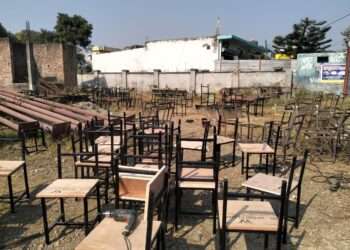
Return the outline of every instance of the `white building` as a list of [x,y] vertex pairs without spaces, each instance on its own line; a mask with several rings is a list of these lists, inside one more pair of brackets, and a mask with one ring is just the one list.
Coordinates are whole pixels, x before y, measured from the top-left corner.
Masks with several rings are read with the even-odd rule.
[[193,68],[201,70],[215,71],[215,61],[222,59],[233,59],[235,55],[244,58],[254,58],[254,55],[260,54],[264,52],[263,48],[259,47],[256,43],[249,42],[233,35],[228,36],[215,36],[154,41],[147,42],[141,48],[127,49],[108,53],[92,55],[92,62],[93,70],[98,70],[102,72],[120,72],[124,70],[128,70],[134,72],[151,71],[158,69],[164,72],[178,72],[187,71]]

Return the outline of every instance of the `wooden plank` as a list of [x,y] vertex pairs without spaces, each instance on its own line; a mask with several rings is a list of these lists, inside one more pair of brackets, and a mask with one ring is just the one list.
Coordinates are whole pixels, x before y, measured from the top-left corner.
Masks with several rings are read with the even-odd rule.
[[[233,200],[229,200],[227,206],[227,221],[226,225],[229,230],[256,231],[276,232],[278,227],[278,217],[275,213],[274,210],[269,202],[261,201],[251,201]],[[223,200],[218,200],[219,218],[222,222],[223,210]]]
[[35,198],[83,198],[87,196],[93,189],[99,181],[98,179],[57,179],[37,194]]
[[241,151],[245,153],[260,154],[269,154],[274,153],[274,151],[268,144],[264,143],[240,143],[238,144]]
[[21,167],[22,167],[25,162],[23,161],[11,161],[1,160],[0,163],[0,176],[7,176],[11,175],[14,172]]
[[[94,228],[89,234],[74,250],[130,250],[125,243],[124,235],[123,237],[122,233],[127,223],[123,222],[117,221],[113,218],[105,218],[99,225]],[[145,250],[146,237],[147,225],[146,221],[142,221],[137,223],[135,230],[128,237],[128,241],[130,241],[133,250]],[[153,221],[152,230],[152,234],[151,238],[154,239],[156,235],[159,230],[161,223],[160,221]]]
[[[281,192],[282,182],[284,180],[288,182],[287,178],[282,178],[277,176],[273,176],[260,173],[258,173],[246,181],[242,183],[242,186],[259,191],[276,195],[280,196]],[[292,190],[294,186],[295,188],[298,182],[294,181],[292,183]]]

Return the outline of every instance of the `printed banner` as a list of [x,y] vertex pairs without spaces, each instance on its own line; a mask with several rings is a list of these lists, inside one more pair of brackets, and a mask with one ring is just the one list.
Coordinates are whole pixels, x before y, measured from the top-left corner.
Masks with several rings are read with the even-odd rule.
[[331,83],[342,84],[344,83],[345,73],[345,64],[324,64],[322,65],[321,66],[321,82],[324,83]]

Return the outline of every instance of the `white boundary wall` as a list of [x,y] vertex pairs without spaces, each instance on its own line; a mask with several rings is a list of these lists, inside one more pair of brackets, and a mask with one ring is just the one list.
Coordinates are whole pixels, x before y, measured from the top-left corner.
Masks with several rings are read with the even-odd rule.
[[290,87],[291,83],[291,71],[268,71],[231,72],[203,72],[195,70],[192,70],[188,72],[161,72],[157,70],[153,72],[130,72],[126,71],[113,73],[87,74],[83,75],[78,75],[78,82],[79,86],[101,84],[102,86],[115,87],[135,87],[139,91],[148,91],[154,86],[165,88],[165,87],[183,89],[190,91],[196,90],[199,94],[201,84],[209,84],[212,91],[218,91],[225,87],[247,87],[270,86]]

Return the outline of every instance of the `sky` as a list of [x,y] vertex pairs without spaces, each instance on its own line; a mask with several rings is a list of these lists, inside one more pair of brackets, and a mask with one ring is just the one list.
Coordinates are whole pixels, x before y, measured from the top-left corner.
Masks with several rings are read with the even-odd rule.
[[[0,21],[10,32],[16,32],[24,29],[26,20],[30,21],[31,29],[38,30],[42,28],[50,30],[54,28],[57,12],[81,15],[94,25],[92,43],[95,44],[121,48],[133,44],[142,44],[147,40],[153,40],[188,37],[206,36],[215,34],[217,16],[220,20],[220,34],[233,34],[248,40],[257,40],[262,46],[266,39],[270,48],[273,38],[277,35],[284,35],[292,30],[292,25],[307,16],[313,19],[331,22],[350,13],[350,0],[241,0],[142,0],[32,0],[1,0]],[[332,25],[328,37],[333,40],[332,45],[332,50],[340,50],[344,48],[341,32],[350,25],[350,16]]]

